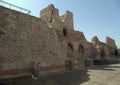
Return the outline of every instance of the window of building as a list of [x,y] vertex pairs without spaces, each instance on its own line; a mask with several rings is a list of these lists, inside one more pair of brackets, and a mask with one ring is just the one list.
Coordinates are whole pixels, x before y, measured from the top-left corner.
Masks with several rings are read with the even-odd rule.
[[84,47],[81,45],[79,45],[78,52],[81,58],[82,57],[84,56]]

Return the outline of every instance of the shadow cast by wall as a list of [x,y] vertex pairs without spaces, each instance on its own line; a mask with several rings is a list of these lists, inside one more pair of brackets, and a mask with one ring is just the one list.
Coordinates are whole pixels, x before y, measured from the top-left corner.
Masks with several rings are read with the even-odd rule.
[[84,70],[75,70],[68,72],[57,74],[50,75],[44,76],[40,76],[38,80],[34,80],[30,77],[25,77],[12,79],[6,80],[0,80],[0,85],[80,85],[80,84],[85,82],[89,80],[89,74],[87,74],[88,70],[86,69],[82,69]]
[[[47,77],[47,79],[42,80],[44,79],[40,79],[44,82],[44,85],[80,85],[80,84],[85,82],[89,80],[89,74],[87,74],[88,71],[84,69],[85,70],[79,70],[65,73],[61,74],[59,74],[52,76]],[[53,81],[57,84],[51,84],[49,83],[49,84],[46,82],[51,82],[50,81],[54,82]]]
[[5,80],[0,80],[0,85],[79,85],[90,80],[90,74],[88,74],[89,72],[89,70],[100,70],[113,71],[118,68],[120,68],[120,66],[108,65],[103,65],[94,67],[89,67],[86,69],[78,70],[74,70],[63,73],[49,75],[43,76],[39,76],[38,80],[34,80],[30,77],[24,77],[11,79]]

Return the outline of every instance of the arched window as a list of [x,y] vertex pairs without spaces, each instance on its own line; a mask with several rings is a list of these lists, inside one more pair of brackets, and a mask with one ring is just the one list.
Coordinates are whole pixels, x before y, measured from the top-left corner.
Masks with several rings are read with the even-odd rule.
[[80,45],[78,49],[79,54],[80,53],[83,53],[84,51],[84,50],[82,45]]
[[73,47],[71,43],[68,43],[67,48],[72,51],[73,51]]
[[68,43],[67,46],[67,57],[69,58],[73,57],[73,47],[71,43]]
[[84,56],[84,47],[81,45],[79,45],[78,52],[81,58],[82,57]]

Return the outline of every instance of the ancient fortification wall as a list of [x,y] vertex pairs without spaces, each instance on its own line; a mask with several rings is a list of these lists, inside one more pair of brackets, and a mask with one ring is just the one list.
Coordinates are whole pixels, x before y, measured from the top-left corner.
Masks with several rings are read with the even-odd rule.
[[24,14],[8,9],[1,7],[0,8],[1,13],[0,20],[2,21],[0,21],[2,25],[0,25],[0,31],[4,33],[0,34],[0,64],[1,62],[0,66],[3,71],[5,70],[22,69],[30,68],[31,66],[32,61],[38,61],[42,62],[40,64],[41,67],[48,66],[60,65],[64,65],[66,58],[66,46],[64,38],[63,33],[59,32],[58,31],[54,29],[50,29],[45,23],[45,22],[40,19]]
[[54,7],[53,5],[49,5],[48,7],[43,9],[40,13],[40,18],[33,17],[33,16],[21,13],[4,7],[0,6],[0,78],[6,78],[20,76],[31,75],[32,73],[32,61],[36,61],[40,62],[39,67],[39,74],[41,75],[47,72],[47,73],[56,72],[63,70],[64,71],[70,68],[71,66],[71,69],[80,68],[85,66],[85,60],[88,59],[105,59],[109,57],[109,59],[112,54],[113,56],[116,49],[115,42],[115,41],[108,37],[106,43],[103,43],[99,41],[97,37],[92,38],[92,43],[88,42],[85,37],[83,33],[78,31],[74,31],[73,19],[73,15],[71,12],[67,11],[63,16],[59,16],[59,10]]

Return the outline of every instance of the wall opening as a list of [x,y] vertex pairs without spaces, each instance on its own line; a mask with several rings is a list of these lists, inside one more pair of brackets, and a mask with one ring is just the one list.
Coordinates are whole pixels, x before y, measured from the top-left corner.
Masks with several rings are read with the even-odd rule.
[[64,36],[67,36],[67,29],[64,28],[63,31]]
[[68,43],[67,46],[67,56],[68,58],[72,58],[73,56],[73,47],[71,43]]
[[82,57],[83,59],[84,55],[84,47],[81,45],[79,45],[78,52],[81,58]]
[[70,43],[68,43],[67,46],[67,56],[68,60],[66,60],[66,66],[68,70],[72,70],[72,66],[73,68],[72,64],[73,65],[71,58],[73,57],[73,45]]
[[70,50],[72,53],[73,51],[73,47],[71,43],[68,43],[67,47],[69,51]]

